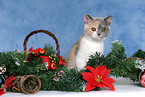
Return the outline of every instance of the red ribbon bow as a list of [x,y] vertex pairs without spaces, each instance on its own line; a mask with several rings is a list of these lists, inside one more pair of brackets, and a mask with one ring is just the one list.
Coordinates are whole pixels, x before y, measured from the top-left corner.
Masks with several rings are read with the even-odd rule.
[[14,78],[13,78],[15,74],[12,76],[11,76],[7,79],[5,81],[4,85],[3,85],[1,89],[0,87],[0,96],[6,92],[6,88],[7,88],[14,85],[15,84],[10,84],[12,80],[13,82]]

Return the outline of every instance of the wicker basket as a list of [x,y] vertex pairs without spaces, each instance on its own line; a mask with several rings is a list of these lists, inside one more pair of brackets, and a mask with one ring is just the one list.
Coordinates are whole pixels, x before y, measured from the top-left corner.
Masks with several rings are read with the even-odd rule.
[[11,84],[15,84],[7,89],[10,91],[17,92],[28,94],[34,94],[38,92],[40,90],[41,86],[41,82],[39,78],[37,76],[33,75],[26,75],[22,76],[18,76],[14,77],[14,79],[11,83]]
[[57,54],[56,54],[58,59],[60,59],[60,51],[59,44],[58,40],[54,34],[49,31],[45,30],[36,30],[34,31],[33,31],[27,35],[24,41],[23,46],[24,50],[22,51],[25,53],[27,53],[27,45],[26,45],[28,41],[29,38],[33,35],[39,33],[45,33],[50,36],[55,40],[56,46]]

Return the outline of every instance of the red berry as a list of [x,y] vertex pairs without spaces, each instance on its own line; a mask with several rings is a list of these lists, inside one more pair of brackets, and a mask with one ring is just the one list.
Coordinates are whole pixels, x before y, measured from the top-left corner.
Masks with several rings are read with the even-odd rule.
[[60,59],[62,59],[62,56],[60,56]]
[[63,60],[59,60],[59,64],[60,66],[63,62]]
[[52,70],[56,69],[56,64],[54,63],[50,63],[50,70]]
[[64,63],[63,61],[62,66],[65,66],[65,62]]
[[60,65],[64,66],[65,64],[66,63],[62,60],[59,60],[59,65]]

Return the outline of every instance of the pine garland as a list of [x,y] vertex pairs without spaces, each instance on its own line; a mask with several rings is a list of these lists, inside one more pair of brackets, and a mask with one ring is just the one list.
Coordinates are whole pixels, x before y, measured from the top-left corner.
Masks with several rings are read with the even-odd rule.
[[134,63],[138,60],[136,58],[132,58],[132,57],[136,57],[136,56],[140,58],[145,57],[145,53],[144,52],[140,50],[135,53],[131,58],[127,58],[125,53],[125,49],[121,43],[119,42],[121,41],[116,41],[111,44],[112,46],[112,50],[107,56],[101,55],[97,53],[95,55],[91,55],[89,61],[87,63],[88,66],[91,66],[95,68],[96,67],[99,65],[107,65],[107,68],[112,70],[111,71],[110,74],[117,77],[122,77],[127,78],[133,81],[139,81],[139,75],[141,71],[141,69],[137,68],[136,67],[136,63]]
[[139,50],[135,52],[132,56],[132,57],[136,57],[141,58],[145,60],[145,51],[142,51],[141,49],[137,49]]
[[[38,76],[42,83],[41,90],[45,90],[49,91],[50,90],[67,91],[71,91],[80,92],[85,91],[85,87],[87,82],[83,79],[82,78],[81,72],[83,72],[87,70],[78,71],[75,69],[67,69],[66,67],[60,66],[56,68],[56,69],[52,71],[48,70],[47,72],[46,67],[42,62],[41,59],[35,59],[30,62],[27,63],[25,60],[26,58],[26,54],[24,54],[16,50],[17,51],[4,52],[0,52],[0,64],[5,64],[8,72],[4,73],[8,76],[15,74],[17,76],[22,75],[20,76],[32,74]],[[111,70],[110,74],[117,77],[122,77],[127,78],[133,81],[138,81],[139,74],[141,71],[141,69],[136,67],[138,66],[136,65],[145,65],[137,63],[137,57],[144,59],[145,59],[145,52],[141,50],[139,50],[132,55],[131,58],[127,58],[127,56],[125,53],[125,49],[121,43],[119,42],[121,41],[116,41],[112,43],[112,51],[107,55],[100,54],[96,52],[96,54],[90,56],[90,58],[88,62],[87,61],[87,66],[91,66],[95,68],[99,65],[106,65],[108,69],[112,69]],[[47,46],[44,47],[45,51],[45,56],[49,56],[57,54],[56,53],[53,49],[53,47]],[[65,73],[60,76],[56,75],[61,71]],[[96,88],[96,90],[99,90],[99,88]],[[59,78],[57,79],[55,81],[55,78]],[[57,60],[58,59],[54,56],[56,59]]]
[[[84,87],[84,83],[86,86],[86,82],[82,79],[81,71],[79,71],[75,69],[68,69],[62,66],[57,67],[55,70],[51,71],[49,70],[47,71],[45,66],[40,59],[35,59],[30,62],[27,63],[25,60],[26,58],[26,54],[24,54],[16,50],[17,51],[9,52],[0,52],[0,62],[1,64],[5,64],[7,68],[7,73],[6,71],[7,76],[9,76],[15,74],[15,76],[31,75],[35,75],[38,76],[41,81],[41,90],[45,90],[50,91],[50,90],[65,91],[71,91],[80,92],[85,91]],[[50,56],[55,54],[55,52],[52,47],[46,46],[44,48],[46,52],[45,51],[45,56]],[[65,72],[59,77],[59,81],[55,81],[54,79],[57,73],[61,71]]]

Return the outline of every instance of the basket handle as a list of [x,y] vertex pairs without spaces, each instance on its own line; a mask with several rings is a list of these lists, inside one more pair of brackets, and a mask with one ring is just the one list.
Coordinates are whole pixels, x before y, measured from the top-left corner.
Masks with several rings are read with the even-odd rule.
[[58,40],[54,34],[49,31],[45,30],[36,30],[34,31],[33,31],[27,35],[24,41],[23,46],[23,53],[27,53],[27,45],[26,45],[28,41],[29,38],[33,35],[39,33],[45,33],[52,37],[55,41],[56,45],[57,54],[56,54],[58,59],[60,59],[60,51],[59,44]]

